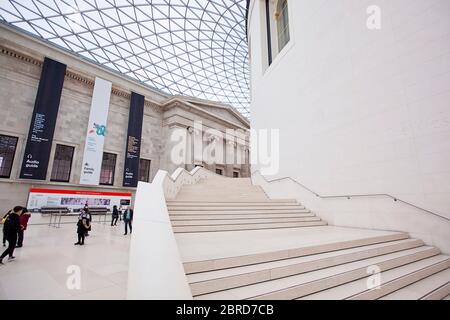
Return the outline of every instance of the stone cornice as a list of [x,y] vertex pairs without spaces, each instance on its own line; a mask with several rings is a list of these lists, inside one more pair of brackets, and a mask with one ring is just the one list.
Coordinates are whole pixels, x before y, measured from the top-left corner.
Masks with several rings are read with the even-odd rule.
[[[43,60],[21,52],[15,49],[12,49],[2,44],[0,47],[0,53],[2,54],[30,64],[42,67],[43,63]],[[78,72],[68,67],[66,71],[66,78],[76,81],[90,87],[94,88],[95,79]],[[112,94],[126,99],[131,99],[131,92],[126,91],[123,89],[113,85],[112,90]],[[161,112],[161,106],[153,101],[146,99],[144,105],[153,109],[158,112]]]
[[[162,104],[146,99],[144,105],[159,113],[170,109],[177,106],[189,110],[206,117],[227,127],[234,128],[239,128],[244,130],[248,130],[250,126],[248,120],[246,119],[233,108],[227,105],[189,97],[174,96],[170,98]],[[22,61],[26,63],[42,67],[43,63],[43,59],[24,53],[19,50],[11,48],[4,44],[0,44],[0,54]],[[68,66],[66,73],[66,78],[76,81],[88,87],[94,88],[95,78],[86,75],[73,69]],[[236,118],[240,123],[232,122],[202,108],[198,105],[203,105],[208,107],[219,108],[228,112]],[[131,92],[118,87],[113,84],[112,90],[112,94],[127,99],[131,99]]]

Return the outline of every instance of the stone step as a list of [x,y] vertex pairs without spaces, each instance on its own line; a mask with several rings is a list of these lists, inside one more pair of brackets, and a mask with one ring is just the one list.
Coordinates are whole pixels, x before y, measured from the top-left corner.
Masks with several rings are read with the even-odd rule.
[[438,288],[434,291],[421,298],[421,300],[447,300],[449,294],[450,296],[450,285],[449,278],[447,278],[447,283]]
[[252,182],[251,178],[233,178],[217,175],[219,176],[209,176],[207,179],[201,180],[196,184],[206,184],[223,183],[236,184],[240,184],[253,185]]
[[282,214],[284,213],[276,214],[272,214],[266,213],[268,214],[170,214],[170,219],[173,221],[181,221],[188,220],[186,221],[197,220],[223,220],[246,219],[253,219],[257,220],[261,219],[282,218],[302,218],[315,217],[315,215],[311,213],[292,213]]
[[187,193],[208,192],[210,193],[220,191],[226,194],[234,194],[238,192],[248,192],[263,193],[260,187],[252,186],[248,186],[230,185],[225,183],[223,184],[219,184],[215,185],[211,184],[199,185],[188,185],[183,187],[179,192]]
[[282,214],[303,214],[310,213],[310,210],[306,209],[288,209],[284,210],[272,209],[247,210],[227,210],[223,209],[215,210],[169,210],[169,215],[217,215],[231,215],[229,216],[238,215],[253,215],[258,214],[262,215],[267,214],[271,214],[275,215]]
[[285,277],[359,260],[390,253],[422,246],[424,242],[414,239],[402,240],[335,251],[302,257],[287,259],[241,267],[191,274],[188,277],[193,295],[197,295],[209,293],[256,283]]
[[[282,204],[286,203],[287,204],[298,203],[298,200],[293,198],[279,198],[275,199],[271,198],[266,199],[268,200],[262,201],[260,202],[263,203],[263,204],[267,202],[278,203]],[[247,202],[252,203],[256,201],[241,201],[243,202]],[[218,201],[219,203],[222,202],[227,202],[225,201]],[[174,201],[176,201],[175,199]],[[256,202],[258,202],[257,200]]]
[[196,297],[202,299],[240,299],[277,300],[294,299],[330,288],[362,278],[367,276],[367,271],[370,266],[377,265],[383,271],[389,270],[404,265],[427,258],[438,255],[440,251],[435,248],[423,246],[420,247],[387,254],[372,258],[357,261],[297,275],[227,290],[215,293],[203,295]]
[[176,199],[181,201],[182,200],[204,200],[216,202],[217,201],[264,201],[268,199],[265,195],[257,194],[249,195],[251,194],[234,195],[232,196],[222,195],[218,192],[217,194],[204,194],[188,195],[178,194]]
[[295,205],[299,204],[296,200],[291,200],[275,201],[269,199],[265,201],[236,201],[232,202],[222,201],[185,201],[171,200],[167,201],[167,206],[237,206],[256,205],[260,206],[273,205]]
[[[270,252],[264,251],[257,253],[243,255],[223,256],[212,259],[184,262],[184,269],[187,274],[232,268],[286,259],[306,256],[346,249],[393,241],[408,239],[407,233],[397,232],[391,234],[361,237],[344,240],[333,240],[333,242],[315,242],[320,239],[315,240],[309,245],[302,247],[291,247],[284,249]],[[268,231],[257,231],[265,236]],[[320,228],[316,228],[313,233],[318,233]],[[291,237],[296,235],[297,232],[291,235]],[[309,235],[305,240],[311,238]],[[328,227],[331,229],[334,227]],[[269,233],[275,233],[271,231]]]
[[[370,280],[372,276],[366,276],[358,280],[341,285],[319,292],[299,298],[301,300],[343,300],[361,293],[368,289],[368,283],[374,283]],[[418,261],[386,271],[382,272],[380,279],[382,283],[386,283],[416,271],[427,267],[431,264],[438,263],[443,261],[443,255],[436,255],[436,256]]]
[[259,187],[252,184],[250,180],[246,180],[226,179],[207,179],[199,182],[195,184],[190,184],[182,186],[188,188],[193,188],[207,186],[242,186],[255,188]]
[[167,207],[169,212],[178,211],[189,211],[187,210],[196,211],[215,211],[219,210],[234,211],[239,210],[237,211],[248,210],[301,210],[306,208],[300,205],[286,205],[282,206],[278,205],[270,205],[260,206],[256,205],[238,206],[231,205],[227,206],[207,205],[209,206],[180,206],[168,205]]
[[[439,300],[450,294],[450,268],[447,268],[428,277],[411,284],[399,290],[380,298],[380,300],[417,300],[421,299],[430,300]],[[382,280],[386,281],[385,275]]]
[[393,292],[403,288],[413,283],[421,280],[432,275],[448,268],[450,268],[450,257],[443,255],[439,257],[442,261],[433,263],[428,266],[418,270],[412,272],[399,278],[383,283],[380,288],[376,288],[372,289],[366,291],[355,295],[349,298],[351,300],[371,300],[378,299]]
[[[224,186],[216,186],[218,187],[210,186],[205,186],[201,188],[193,188],[187,189],[183,187],[179,192],[180,195],[193,195],[198,196],[194,199],[183,199],[183,201],[201,201],[203,200],[202,196],[206,195],[219,196],[223,196],[223,195],[231,197],[246,194],[260,195],[264,196],[266,200],[270,200],[263,191],[258,188],[247,188],[232,186],[222,185]],[[180,200],[176,198],[172,200]],[[253,200],[246,200],[248,201],[254,201]],[[245,199],[240,201],[246,201]]]
[[[211,201],[223,201],[221,202],[232,201],[235,197],[237,202],[252,202],[257,201],[264,202],[270,199],[263,193],[257,190],[236,190],[232,193],[224,192],[223,187],[222,190],[212,190],[208,188],[207,190],[193,190],[189,191],[181,190],[175,199],[175,200],[180,201],[208,201],[211,196],[214,200]],[[192,197],[192,199],[185,199],[187,197]],[[180,199],[183,195],[185,198]],[[245,198],[250,196],[250,199]]]
[[232,231],[245,230],[252,230],[269,229],[292,228],[308,227],[317,226],[323,226],[328,224],[321,220],[319,221],[303,222],[281,223],[254,224],[227,225],[221,225],[213,226],[215,225],[205,226],[174,226],[173,229],[174,233],[186,233],[213,232]]
[[221,192],[217,195],[227,194],[225,195],[235,195],[241,193],[246,193],[265,194],[260,188],[256,187],[250,187],[232,186],[224,184],[223,185],[213,186],[214,185],[195,186],[191,186],[183,187],[180,191],[180,193],[187,194],[196,194],[202,195],[202,193],[209,194],[214,194],[217,192]]
[[198,220],[172,220],[172,226],[201,226],[224,225],[239,225],[262,224],[285,223],[305,222],[316,221],[320,221],[321,219],[317,217],[305,217],[285,218],[277,217],[279,218],[263,219],[230,219],[220,220],[214,219],[210,220],[206,219]]
[[239,183],[227,183],[233,181],[217,182],[209,181],[211,182],[194,184],[187,185],[183,185],[182,191],[202,190],[213,189],[215,190],[226,187],[230,188],[231,187],[232,189],[226,189],[227,192],[231,192],[234,188],[244,190],[255,190],[259,191],[262,189],[258,186],[252,185],[251,184]]

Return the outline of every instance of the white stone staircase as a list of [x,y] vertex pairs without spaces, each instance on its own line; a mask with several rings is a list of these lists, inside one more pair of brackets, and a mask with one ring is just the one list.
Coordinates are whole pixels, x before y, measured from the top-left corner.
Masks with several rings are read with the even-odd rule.
[[[250,179],[236,179],[212,176],[196,184],[183,186],[175,199],[167,201],[168,210],[192,293],[195,299],[446,299],[450,294],[450,257],[440,254],[438,248],[427,246],[419,239],[410,239],[406,233],[327,226],[325,222],[294,200],[270,200],[260,187],[253,186]],[[378,288],[371,289],[368,285],[374,278],[369,270],[380,270],[381,282]]]
[[284,228],[293,228],[323,225],[327,224],[294,200],[269,200],[260,187],[253,186],[249,178],[232,179],[219,176],[213,176],[197,184],[184,186],[179,192],[175,201],[169,201],[167,204],[173,227],[174,233],[228,231],[239,230],[250,230]]

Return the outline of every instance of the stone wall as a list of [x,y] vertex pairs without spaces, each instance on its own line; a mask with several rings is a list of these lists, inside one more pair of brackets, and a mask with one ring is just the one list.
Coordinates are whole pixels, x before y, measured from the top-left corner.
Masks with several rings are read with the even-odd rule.
[[[0,213],[14,205],[26,203],[29,188],[35,186],[74,188],[81,189],[78,185],[79,180],[93,88],[92,84],[79,81],[66,76],[62,93],[47,176],[47,181],[41,182],[22,180],[18,180],[24,150],[37,92],[41,70],[41,66],[4,54],[0,54],[0,91],[1,101],[0,134],[11,135],[19,138],[10,179],[0,179]],[[108,117],[108,132],[105,138],[104,151],[117,154],[116,171],[113,188],[122,190],[123,171],[128,121],[129,103],[129,98],[112,93]],[[159,168],[161,148],[161,125],[162,113],[156,109],[147,105],[144,112],[141,158],[151,160],[150,180],[154,176]],[[54,154],[57,143],[75,147],[70,183],[56,183],[50,182]],[[95,190],[110,189],[103,187],[96,187]]]
[[[248,121],[239,116],[227,106],[191,98],[184,100],[180,97],[170,97],[105,69],[98,65],[94,65],[42,42],[9,29],[0,25],[0,134],[18,137],[18,141],[10,179],[0,178],[0,214],[15,205],[26,205],[30,188],[49,188],[106,191],[126,191],[134,193],[135,188],[122,188],[130,97],[132,91],[146,96],[142,133],[141,158],[151,160],[150,182],[160,168],[171,172],[176,169],[167,156],[169,151],[168,140],[168,127],[174,124],[186,128],[193,125],[193,121],[202,121],[205,126],[223,131],[227,128],[240,128],[246,131],[249,126]],[[44,57],[48,57],[66,64],[67,68],[57,120],[46,181],[18,179],[39,82]],[[113,82],[104,147],[104,152],[117,154],[115,177],[113,186],[97,186],[93,187],[79,185],[80,174],[95,76]],[[68,183],[54,182],[50,181],[55,150],[57,143],[75,147],[70,179]],[[223,173],[232,177],[232,169]],[[240,172],[249,172],[248,165]],[[173,105],[169,102],[174,99],[178,100]],[[191,169],[188,164],[184,168]]]

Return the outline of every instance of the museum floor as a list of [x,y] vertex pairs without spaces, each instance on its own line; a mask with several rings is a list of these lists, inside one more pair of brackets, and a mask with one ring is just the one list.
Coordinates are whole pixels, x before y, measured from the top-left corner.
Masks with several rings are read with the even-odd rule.
[[[76,226],[72,224],[63,224],[60,229],[41,225],[30,225],[25,234],[24,247],[16,249],[15,254],[16,260],[9,262],[4,258],[4,265],[0,267],[0,299],[125,299],[128,273],[128,255],[130,240],[130,236],[124,236],[123,224],[117,227],[95,223],[90,236],[86,238],[85,246],[74,246],[76,239]],[[69,266],[79,266],[81,271],[81,286],[79,290],[69,289],[66,284],[73,273]]]
[[[325,288],[300,295],[305,299],[340,299],[367,290],[365,268],[376,263],[387,269],[382,275],[382,289],[390,290],[382,299],[415,299],[442,287],[449,279],[450,269],[433,270],[419,278],[410,279],[412,275],[448,262],[448,256],[440,254],[436,248],[425,246],[421,240],[409,238],[405,233],[398,232],[325,226],[315,226],[281,229],[250,230],[240,231],[175,233],[193,295],[195,299],[247,299],[263,294],[291,294],[285,288],[325,282]],[[93,223],[93,229],[84,246],[74,246],[76,234],[74,223],[69,223],[57,228],[41,225],[30,225],[25,236],[24,247],[15,250],[16,260],[10,262],[6,259],[0,269],[0,299],[70,299],[92,299],[120,300],[126,298],[129,260],[130,236],[124,236],[123,223],[116,227],[100,223]],[[78,267],[80,271],[80,288],[74,290],[75,272]],[[408,281],[395,290],[388,286],[399,279]],[[346,281],[333,284],[329,281],[346,276]],[[360,269],[364,271],[361,276],[354,273]],[[275,298],[290,299],[289,295]],[[441,298],[449,299],[448,293]]]

